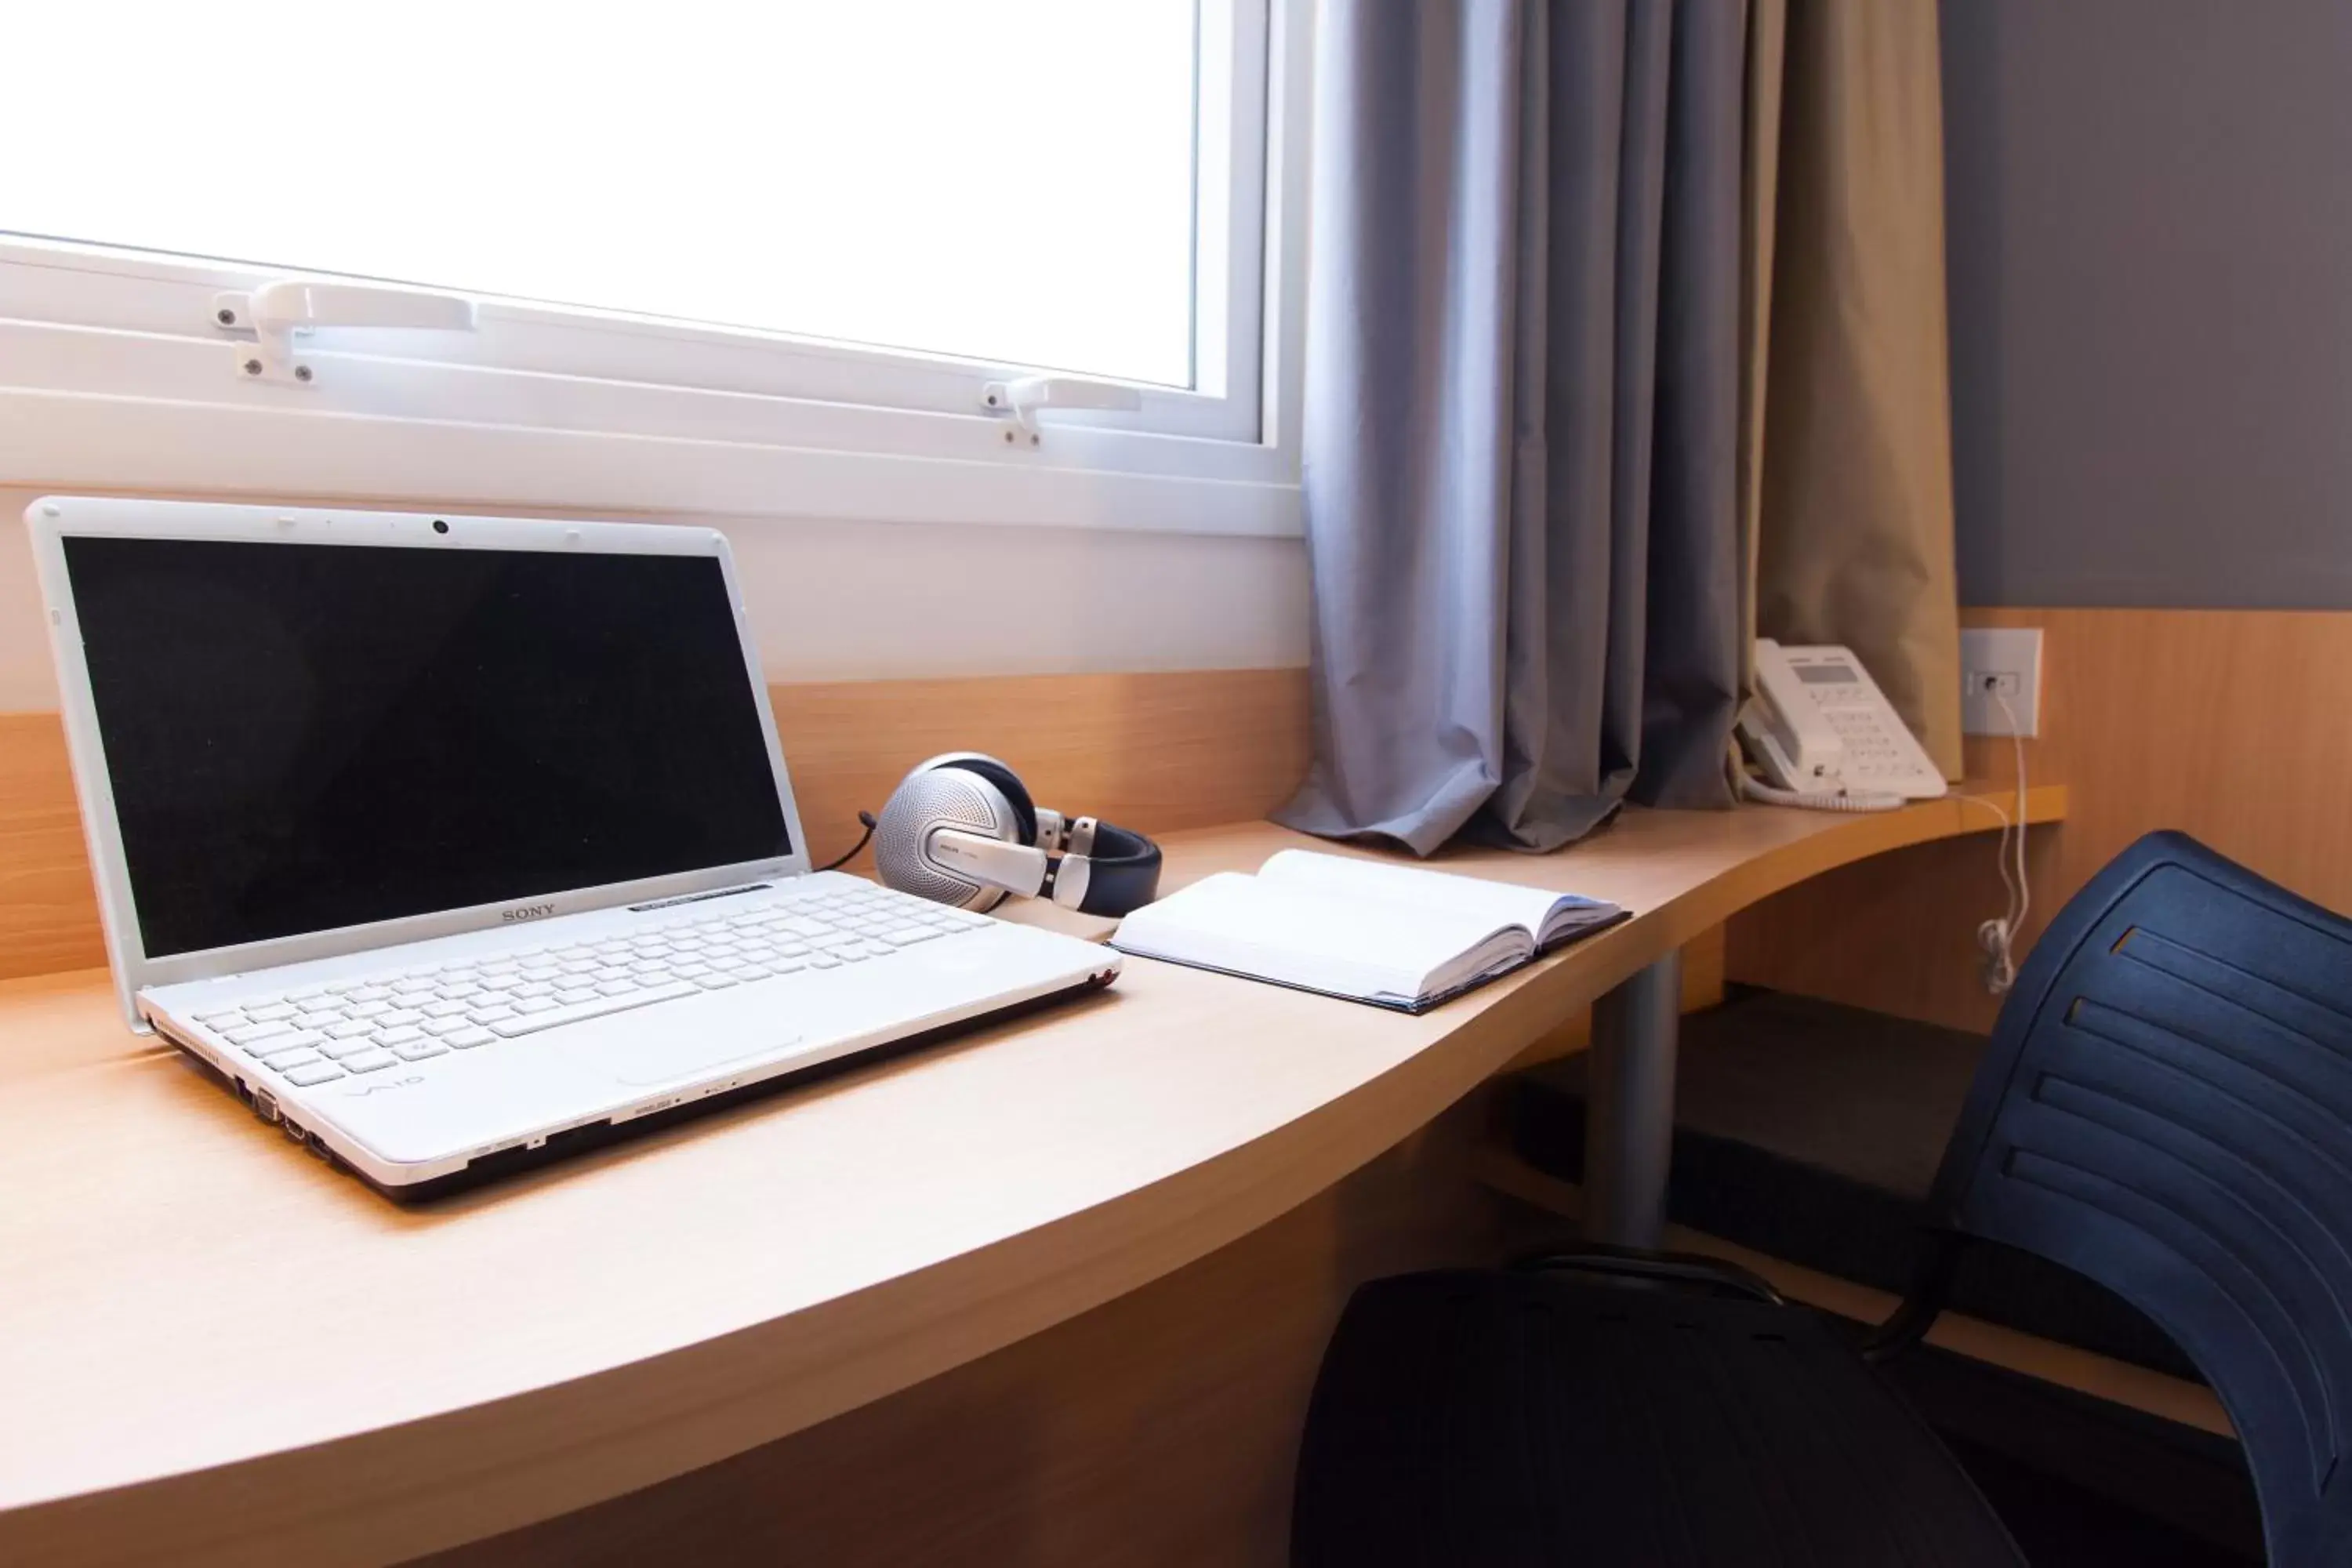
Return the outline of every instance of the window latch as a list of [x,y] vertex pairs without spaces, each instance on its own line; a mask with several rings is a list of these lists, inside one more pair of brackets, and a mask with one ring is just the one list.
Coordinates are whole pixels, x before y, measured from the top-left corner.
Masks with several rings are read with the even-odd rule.
[[268,281],[249,291],[226,291],[213,296],[212,324],[222,333],[252,341],[239,345],[236,364],[239,379],[314,384],[317,371],[302,353],[297,340],[320,327],[470,331],[476,327],[476,303],[470,297],[418,289],[316,279],[283,279]]
[[1038,416],[1042,411],[1076,409],[1132,411],[1141,407],[1139,392],[1131,386],[1078,377],[1041,375],[987,383],[982,389],[982,406],[1001,416],[1009,414],[1020,429],[1006,428],[1003,434],[1003,442],[1016,444],[1024,432],[1032,447],[1042,442]]

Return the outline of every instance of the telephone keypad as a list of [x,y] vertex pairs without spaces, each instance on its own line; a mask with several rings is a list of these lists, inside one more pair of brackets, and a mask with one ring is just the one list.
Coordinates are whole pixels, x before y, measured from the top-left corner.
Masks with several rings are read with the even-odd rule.
[[1848,760],[1846,773],[1866,778],[1885,776],[1904,771],[1902,754],[1883,730],[1868,702],[1834,700],[1816,690],[1816,703],[1843,744]]

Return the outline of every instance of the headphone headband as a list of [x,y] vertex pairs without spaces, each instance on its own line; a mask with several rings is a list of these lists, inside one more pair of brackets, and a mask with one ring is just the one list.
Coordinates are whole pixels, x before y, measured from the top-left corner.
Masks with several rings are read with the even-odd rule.
[[[1163,860],[1160,847],[1146,837],[1092,817],[1079,817],[1073,825],[1070,837],[1089,847],[1082,850],[1076,847],[1050,863],[1039,894],[1084,913],[1118,918],[1154,900]],[[1075,889],[1075,901],[1065,894],[1067,885],[1076,879],[1080,867],[1085,879]]]

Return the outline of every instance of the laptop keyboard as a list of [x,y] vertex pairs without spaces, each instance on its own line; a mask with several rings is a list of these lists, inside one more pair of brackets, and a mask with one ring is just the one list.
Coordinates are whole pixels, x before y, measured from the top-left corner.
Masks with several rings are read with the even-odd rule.
[[415,967],[246,1002],[236,1007],[195,1016],[195,1021],[244,1056],[300,1088],[457,1052],[473,1051],[591,1018],[796,973],[854,965],[987,926],[988,918],[865,884],[828,884],[823,890],[773,898],[750,907],[734,899],[723,901],[728,913],[698,916],[683,906],[677,920],[614,936],[436,966]]

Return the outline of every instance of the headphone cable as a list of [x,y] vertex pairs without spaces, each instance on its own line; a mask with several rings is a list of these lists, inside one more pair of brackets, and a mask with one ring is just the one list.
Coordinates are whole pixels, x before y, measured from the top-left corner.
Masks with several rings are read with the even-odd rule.
[[873,813],[860,810],[856,815],[865,830],[856,843],[847,851],[827,865],[815,868],[819,871],[829,871],[840,868],[856,857],[871,840],[877,826],[877,818]]

